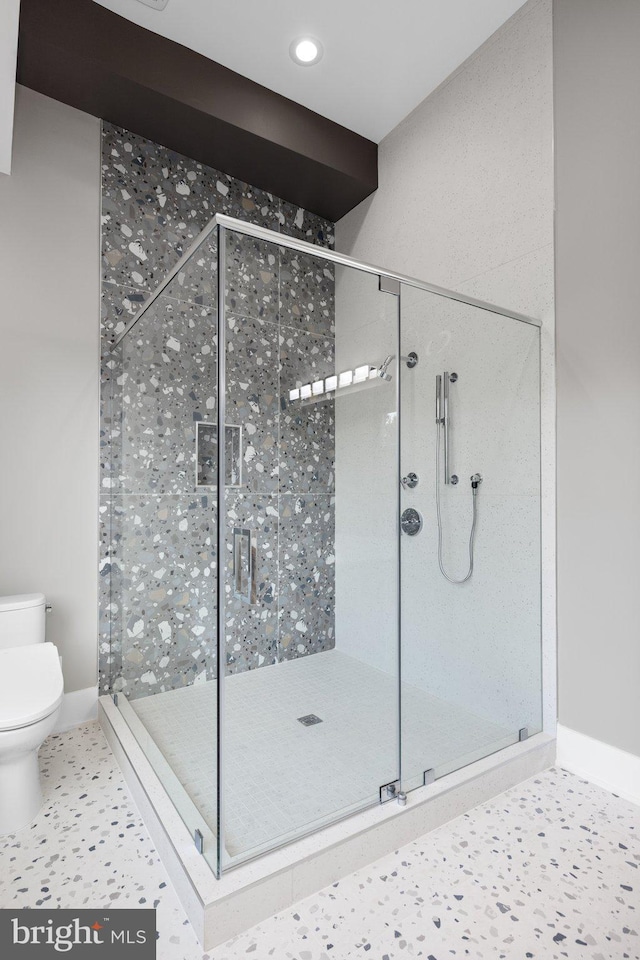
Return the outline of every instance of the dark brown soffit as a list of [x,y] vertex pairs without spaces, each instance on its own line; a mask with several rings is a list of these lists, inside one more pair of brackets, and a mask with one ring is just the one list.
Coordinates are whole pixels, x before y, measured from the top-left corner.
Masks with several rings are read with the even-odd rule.
[[140,27],[89,0],[21,0],[18,62],[18,83],[129,130],[275,194],[334,221],[347,213],[377,188],[377,144],[176,43]]

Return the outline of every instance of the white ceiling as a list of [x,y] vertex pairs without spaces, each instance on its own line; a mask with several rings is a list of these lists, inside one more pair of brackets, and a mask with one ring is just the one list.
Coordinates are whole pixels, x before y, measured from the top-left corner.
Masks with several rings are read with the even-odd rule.
[[[162,12],[135,0],[95,0],[107,8],[155,32],[176,41],[297,102],[377,142],[394,127],[523,4],[523,0],[170,0]],[[324,45],[324,58],[312,67],[299,67],[289,58],[289,45],[296,37],[310,33]]]

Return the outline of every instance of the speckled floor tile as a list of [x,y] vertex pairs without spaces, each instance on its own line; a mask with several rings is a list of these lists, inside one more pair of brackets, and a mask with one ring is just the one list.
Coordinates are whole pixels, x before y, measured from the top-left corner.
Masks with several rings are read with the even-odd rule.
[[0,907],[79,907],[101,905],[124,907],[156,907],[159,935],[158,960],[185,960],[203,956],[192,928],[186,918],[123,779],[118,766],[97,723],[90,723],[62,735],[49,737],[40,753],[44,806],[31,826],[12,836],[0,838]]
[[[640,867],[640,808],[564,772],[551,769],[303,901],[220,948],[215,960],[237,960],[250,954],[287,956],[282,945],[310,960],[374,957],[386,960],[420,957],[430,960],[447,960],[452,957],[551,960],[635,960],[640,956],[638,874]],[[267,953],[275,937],[281,954]],[[283,938],[285,917],[289,923],[289,938]]]
[[412,957],[436,960],[464,957],[470,960],[638,960],[640,953],[638,874],[640,867],[640,808],[562,771],[550,770],[505,793],[256,926],[208,953],[203,953],[185,916],[98,725],[93,723],[47,740],[40,754],[45,804],[32,826],[0,841],[0,906],[148,905],[157,907],[159,960],[350,960],[361,957],[397,960]]

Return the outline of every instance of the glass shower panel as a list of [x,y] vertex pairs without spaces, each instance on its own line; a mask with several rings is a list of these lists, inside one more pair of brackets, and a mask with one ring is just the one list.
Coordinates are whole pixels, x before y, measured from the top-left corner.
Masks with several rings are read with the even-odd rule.
[[198,830],[203,837],[204,851],[215,867],[217,802],[214,722],[216,713],[217,508],[211,430],[215,436],[217,386],[215,276],[217,257],[215,236],[209,237],[151,303],[112,352],[109,363],[112,391],[111,414],[111,532],[110,569],[111,654],[112,687],[120,710],[192,835]]
[[[401,476],[416,473],[419,484],[402,489],[402,510],[414,508],[424,523],[418,535],[401,537],[402,671],[402,780],[404,789],[413,789],[541,730],[540,493],[540,405],[539,331],[536,326],[403,284],[401,295],[401,354],[418,353],[418,364],[401,368]],[[470,540],[475,510],[473,568],[470,576]]]
[[[221,867],[231,866],[378,801],[381,789],[398,780],[398,428],[397,411],[398,297],[379,291],[379,277],[335,264],[312,252],[296,250],[228,229],[225,233],[226,287],[224,319],[226,428],[233,436],[226,447],[224,506],[224,656],[226,669],[220,737],[221,764]],[[385,375],[377,375],[386,359]]]

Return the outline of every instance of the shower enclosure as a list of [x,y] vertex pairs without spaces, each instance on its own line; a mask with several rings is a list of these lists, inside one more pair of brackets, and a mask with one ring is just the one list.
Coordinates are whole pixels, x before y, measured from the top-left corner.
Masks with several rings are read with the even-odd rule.
[[215,874],[373,804],[403,801],[405,794],[541,730],[539,331],[536,321],[375,267],[250,224],[217,215],[121,334],[108,357],[111,397],[109,554],[111,694]]

